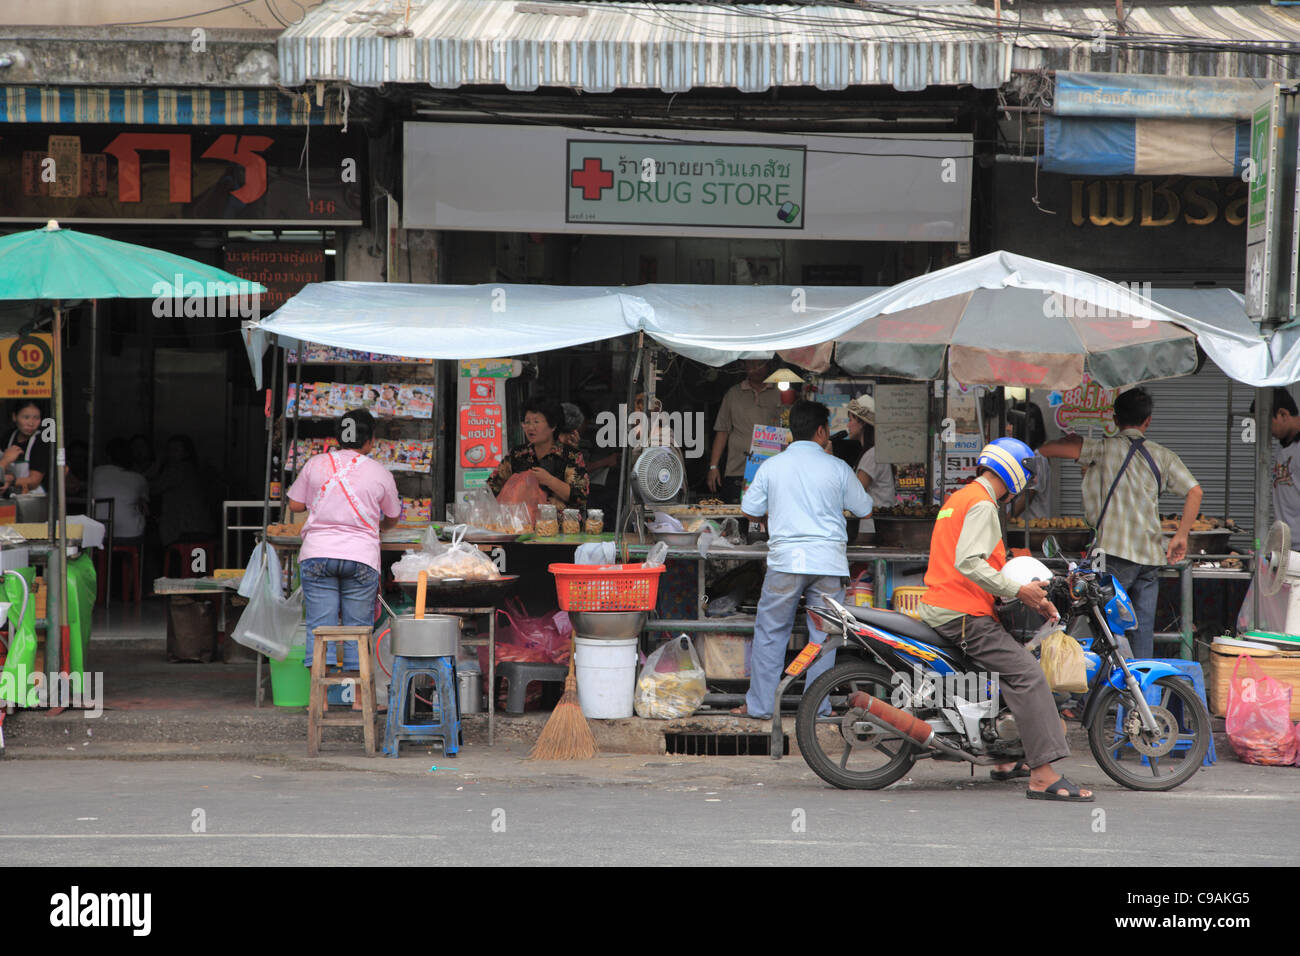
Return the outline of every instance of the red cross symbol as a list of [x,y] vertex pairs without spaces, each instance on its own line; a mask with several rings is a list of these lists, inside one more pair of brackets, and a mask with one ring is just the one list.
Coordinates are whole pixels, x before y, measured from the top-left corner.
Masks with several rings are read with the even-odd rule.
[[597,158],[584,158],[582,170],[571,170],[571,187],[583,189],[583,200],[596,200],[600,199],[604,189],[612,188],[614,181],[613,171],[604,170],[601,160]]

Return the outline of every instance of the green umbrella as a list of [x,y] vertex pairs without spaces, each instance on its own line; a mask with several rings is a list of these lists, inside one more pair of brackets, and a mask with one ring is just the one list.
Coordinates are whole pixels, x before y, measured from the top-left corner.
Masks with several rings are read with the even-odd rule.
[[[0,300],[44,300],[53,302],[53,400],[56,429],[56,454],[54,460],[59,538],[50,570],[50,589],[55,591],[49,602],[51,625],[48,633],[58,633],[63,643],[62,670],[67,668],[67,599],[65,583],[66,543],[66,507],[65,500],[61,339],[63,306],[65,300],[112,298],[144,298],[169,299],[176,303],[213,298],[256,296],[267,289],[225,271],[173,254],[59,227],[51,220],[45,228],[0,237]],[[178,315],[170,302],[164,314]]]

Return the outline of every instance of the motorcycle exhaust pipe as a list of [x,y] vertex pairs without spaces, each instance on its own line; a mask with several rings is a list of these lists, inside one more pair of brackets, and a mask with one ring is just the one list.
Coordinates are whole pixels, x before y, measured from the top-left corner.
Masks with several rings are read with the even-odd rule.
[[956,758],[980,765],[993,762],[986,758],[980,758],[952,746],[937,738],[931,726],[914,715],[893,706],[864,692],[858,691],[848,697],[849,706],[860,709],[905,737],[924,747],[932,747]]
[[858,708],[897,731],[905,737],[924,747],[933,744],[935,735],[933,729],[928,723],[907,712],[893,706],[862,691],[857,691],[849,696],[848,701],[851,707]]

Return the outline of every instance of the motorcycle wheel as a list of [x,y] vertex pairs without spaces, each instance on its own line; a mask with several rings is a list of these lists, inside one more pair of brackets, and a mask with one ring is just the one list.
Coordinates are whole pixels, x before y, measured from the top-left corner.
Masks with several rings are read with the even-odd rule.
[[[799,705],[796,721],[796,735],[800,754],[821,779],[840,789],[882,789],[905,776],[917,759],[917,748],[911,743],[883,733],[866,734],[850,739],[845,729],[845,718],[851,713],[846,699],[857,690],[888,700],[892,689],[889,672],[879,665],[853,661],[839,664],[818,677],[804,692]],[[819,706],[829,697],[832,715],[817,717]]]
[[1096,693],[1102,694],[1094,719],[1088,729],[1090,748],[1099,766],[1111,779],[1125,787],[1141,791],[1167,791],[1179,786],[1193,776],[1201,766],[1209,746],[1211,730],[1209,713],[1187,679],[1163,677],[1154,682],[1159,694],[1155,705],[1171,716],[1176,727],[1166,727],[1176,732],[1175,749],[1161,756],[1144,756],[1143,750],[1162,749],[1168,745],[1169,733],[1158,734],[1151,741],[1135,738],[1136,728],[1124,725],[1136,719],[1130,692],[1106,685]]

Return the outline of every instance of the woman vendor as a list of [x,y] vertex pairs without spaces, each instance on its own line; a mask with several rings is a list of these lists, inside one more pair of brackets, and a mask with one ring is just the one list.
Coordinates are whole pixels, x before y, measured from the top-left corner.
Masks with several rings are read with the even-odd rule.
[[[864,394],[853,399],[848,406],[850,424],[849,435],[856,438],[865,450],[856,465],[855,472],[862,486],[872,498],[873,509],[892,507],[896,504],[896,492],[892,465],[877,462],[875,443],[875,410],[872,396]],[[875,532],[874,519],[865,519],[860,526],[864,533]]]
[[499,494],[512,475],[528,471],[533,475],[547,495],[547,502],[559,508],[585,509],[589,488],[587,470],[581,453],[576,449],[559,441],[558,434],[564,423],[564,414],[560,407],[539,398],[532,398],[524,405],[522,423],[526,444],[511,450],[486,483],[494,495]]
[[39,405],[33,400],[20,400],[12,414],[14,426],[0,446],[0,468],[4,468],[3,489],[13,488],[14,493],[44,495],[45,491],[42,484],[50,466],[50,447],[40,434],[43,414]]

